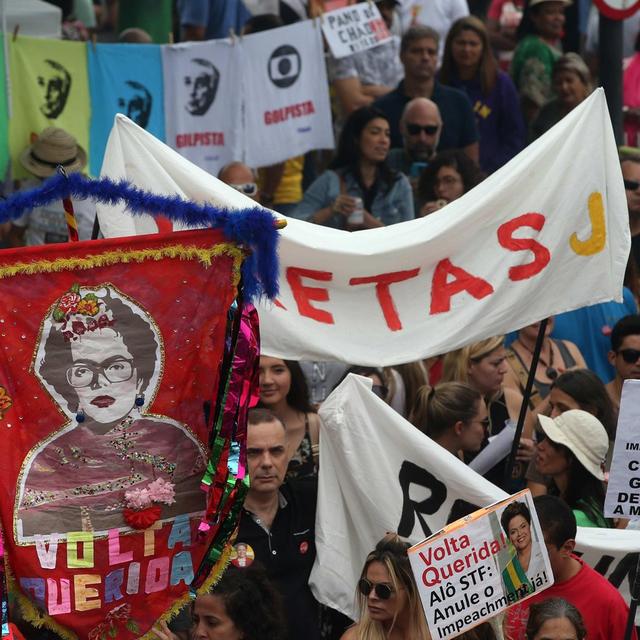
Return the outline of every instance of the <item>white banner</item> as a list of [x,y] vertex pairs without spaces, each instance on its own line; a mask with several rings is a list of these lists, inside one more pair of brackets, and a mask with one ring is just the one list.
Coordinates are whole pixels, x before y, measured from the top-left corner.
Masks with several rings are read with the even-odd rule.
[[[262,351],[288,359],[332,360],[379,366],[411,361],[446,352],[475,341],[525,326],[554,314],[611,299],[620,300],[630,241],[626,201],[618,158],[603,91],[599,88],[567,117],[477,187],[431,216],[387,227],[351,233],[291,219],[280,235],[280,296],[277,304],[260,307]],[[158,193],[177,193],[195,201],[206,200],[229,208],[254,204],[184,160],[123,117],[117,117],[105,158],[102,175],[130,178],[139,186]],[[140,233],[141,220],[101,207],[98,214],[106,236]]]
[[244,56],[243,72],[245,116],[245,161],[252,167],[271,165],[315,149],[333,148],[334,144],[328,87],[320,28],[310,20],[277,29],[249,35],[241,39]]
[[321,18],[322,30],[334,58],[340,58],[375,47],[391,39],[391,35],[376,5],[372,3],[360,3],[322,14]]
[[238,90],[241,66],[241,47],[227,40],[216,40],[199,43],[189,43],[162,47],[163,60],[166,139],[171,146],[195,164],[214,175],[226,164],[234,160],[242,160],[241,118],[242,114],[242,92]]
[[[366,556],[387,531],[395,531],[415,543],[440,530],[450,517],[456,501],[461,499],[483,508],[508,497],[506,493],[473,471],[414,427],[370,391],[371,380],[350,374],[321,406],[320,463],[318,502],[316,517],[316,540],[317,558],[309,582],[317,599],[355,619],[355,588]],[[637,561],[638,531],[627,531],[578,528],[578,550],[591,565],[609,578],[628,601],[630,573],[635,570],[634,557]]]

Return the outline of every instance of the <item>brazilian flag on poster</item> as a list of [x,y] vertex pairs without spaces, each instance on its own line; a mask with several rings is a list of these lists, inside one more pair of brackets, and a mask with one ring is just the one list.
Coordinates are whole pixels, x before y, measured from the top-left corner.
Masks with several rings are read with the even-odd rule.
[[21,36],[10,41],[10,67],[12,115],[9,136],[9,142],[14,178],[21,178],[29,175],[19,162],[20,153],[30,144],[34,136],[47,127],[54,126],[64,129],[75,137],[79,145],[88,153],[90,108],[88,84],[86,43],[34,38]]

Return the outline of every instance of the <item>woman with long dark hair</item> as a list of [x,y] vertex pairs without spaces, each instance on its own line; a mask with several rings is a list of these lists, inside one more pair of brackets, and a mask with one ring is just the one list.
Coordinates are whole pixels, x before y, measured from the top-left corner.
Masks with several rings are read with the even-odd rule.
[[352,231],[385,226],[414,218],[413,198],[410,184],[407,177],[389,168],[387,158],[390,146],[390,128],[384,112],[372,107],[363,107],[351,113],[346,122],[341,134],[336,155],[326,171],[313,182],[293,215],[298,218],[319,224]]
[[480,140],[480,166],[487,174],[495,171],[519,152],[525,145],[525,129],[519,106],[518,94],[510,77],[498,68],[484,23],[475,16],[468,16],[455,21],[447,36],[439,78],[441,83],[463,90],[474,107]]

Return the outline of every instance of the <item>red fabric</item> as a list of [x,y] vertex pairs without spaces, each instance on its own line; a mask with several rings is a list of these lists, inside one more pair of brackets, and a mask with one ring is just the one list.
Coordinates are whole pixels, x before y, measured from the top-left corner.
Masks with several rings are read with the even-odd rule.
[[[188,589],[191,571],[196,572],[211,539],[196,540],[196,531],[206,505],[206,494],[199,488],[208,458],[208,435],[202,402],[215,399],[229,307],[235,295],[232,257],[211,257],[210,267],[194,257],[131,260],[85,269],[66,264],[58,271],[14,275],[1,280],[0,333],[0,384],[12,402],[0,416],[0,433],[6,455],[0,459],[0,516],[8,559],[18,590],[64,627],[89,640],[110,637],[126,640],[141,637]],[[220,233],[204,230],[0,251],[0,271],[22,263],[118,254],[143,250],[173,252],[193,248],[208,250],[224,241]],[[150,508],[161,513],[153,528],[142,532],[128,526],[123,512],[129,506],[144,520],[144,506],[127,505],[124,491],[143,490],[158,477],[173,484],[176,499],[173,504],[155,503]],[[85,532],[78,542],[66,542],[71,532]],[[82,423],[75,418],[80,408],[85,415]]]
[[[610,640],[623,638],[629,609],[617,589],[606,579],[577,557],[573,556],[583,567],[573,578],[561,583],[557,583],[522,603],[511,607],[507,612],[505,623],[505,637],[509,640],[525,640],[525,630],[530,605],[552,597],[562,598],[570,602],[580,611],[586,627],[588,640]],[[638,640],[635,628],[631,639]]]
[[524,6],[524,0],[492,0],[487,12],[487,18],[499,21],[502,13],[503,7],[507,2],[513,2],[514,5],[522,10]]

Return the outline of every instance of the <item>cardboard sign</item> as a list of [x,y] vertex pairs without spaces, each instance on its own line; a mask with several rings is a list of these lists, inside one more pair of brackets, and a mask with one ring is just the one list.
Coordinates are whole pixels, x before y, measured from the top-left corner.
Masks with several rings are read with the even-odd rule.
[[375,4],[371,3],[361,3],[333,11],[324,15],[322,22],[322,30],[332,53],[335,58],[340,58],[372,48],[390,39],[391,35]]
[[621,517],[633,520],[640,520],[640,430],[638,426],[640,422],[640,380],[625,380],[623,387],[615,443],[604,508],[605,516],[617,518]]
[[453,523],[435,535],[409,549],[409,556],[432,638],[442,640],[455,637],[513,605],[552,585],[553,577],[542,534],[530,492],[525,490]]

